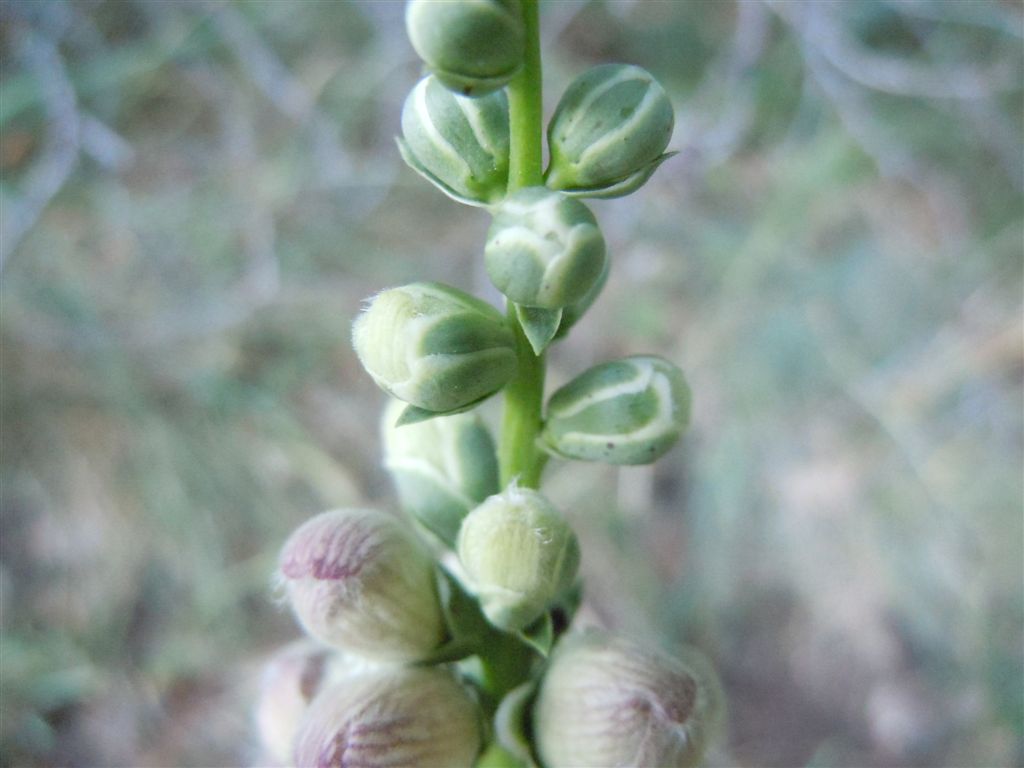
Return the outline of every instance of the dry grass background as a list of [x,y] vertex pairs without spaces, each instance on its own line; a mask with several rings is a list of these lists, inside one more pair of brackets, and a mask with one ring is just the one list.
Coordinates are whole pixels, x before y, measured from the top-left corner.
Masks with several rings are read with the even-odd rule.
[[[716,659],[730,698],[730,732],[713,763],[746,766],[1011,766],[1024,764],[1022,521],[1024,414],[1022,334],[1022,51],[1024,10],[1019,2],[918,0],[839,2],[548,1],[543,14],[548,113],[566,82],[592,63],[617,59],[645,65],[667,85],[679,112],[673,147],[683,150],[636,196],[596,206],[615,265],[609,287],[577,331],[552,354],[552,384],[610,355],[657,351],[682,365],[695,391],[695,422],[683,444],[652,469],[553,464],[548,487],[581,536],[590,610],[608,624],[656,643],[694,642]],[[347,329],[364,296],[402,281],[437,278],[494,298],[478,257],[488,218],[450,202],[402,168],[393,141],[403,97],[419,75],[396,2],[194,2],[3,0],[0,97],[2,420],[0,494],[0,765],[246,765],[257,759],[249,718],[254,676],[267,652],[298,633],[270,596],[269,578],[280,543],[299,522],[328,506],[395,503],[378,461],[377,411],[382,399],[354,360]]]

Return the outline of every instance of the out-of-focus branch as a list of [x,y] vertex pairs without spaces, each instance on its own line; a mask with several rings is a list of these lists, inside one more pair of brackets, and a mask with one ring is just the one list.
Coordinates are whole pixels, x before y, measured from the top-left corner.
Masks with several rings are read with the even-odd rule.
[[0,224],[0,270],[6,263],[8,258],[66,182],[77,165],[79,155],[81,122],[74,90],[68,78],[57,46],[54,41],[20,25],[7,25],[7,35],[25,68],[32,73],[41,89],[47,122],[45,142],[39,158],[24,177],[20,197],[5,204]]

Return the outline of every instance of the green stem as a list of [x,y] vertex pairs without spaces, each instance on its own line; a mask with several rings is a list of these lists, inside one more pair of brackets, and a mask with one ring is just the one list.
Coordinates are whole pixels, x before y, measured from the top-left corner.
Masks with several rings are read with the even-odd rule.
[[[515,479],[524,487],[537,488],[546,457],[535,445],[541,427],[545,372],[545,355],[535,355],[521,327],[511,302],[508,309],[509,322],[516,335],[519,366],[516,376],[506,387],[499,460],[503,487]],[[510,115],[510,167],[508,193],[520,188],[542,184],[542,70],[540,57],[538,0],[523,0],[521,5],[525,29],[525,50],[523,67],[508,87]]]

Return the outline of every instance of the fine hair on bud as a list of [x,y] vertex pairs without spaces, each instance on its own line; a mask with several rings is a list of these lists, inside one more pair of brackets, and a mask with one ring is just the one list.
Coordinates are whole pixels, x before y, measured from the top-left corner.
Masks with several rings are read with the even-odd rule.
[[691,403],[690,390],[681,371],[669,361],[654,355],[637,355],[597,365],[581,374],[553,394],[548,403],[547,418],[541,438],[544,446],[552,453],[566,458],[629,465],[650,463],[664,455],[677,441],[689,422]]
[[582,300],[600,279],[606,265],[605,241],[595,218],[582,202],[542,187],[527,187],[514,192],[497,208],[485,245],[485,265],[492,282],[509,299],[521,305],[546,309],[559,309]]
[[506,85],[522,66],[525,40],[523,23],[518,0],[410,0],[406,7],[406,27],[413,48],[445,86],[465,96],[482,96]]
[[593,192],[595,197],[613,197],[628,194],[643,184],[661,161],[674,127],[674,112],[664,88],[645,70],[636,66],[620,64],[606,64],[592,68],[571,83],[559,103],[547,129],[551,158],[545,183],[554,190]]
[[514,337],[502,314],[489,304],[453,287],[434,282],[421,282],[386,290],[373,297],[353,325],[353,345],[362,365],[378,385],[392,396],[426,411],[444,413],[462,410],[493,394],[507,383],[515,373],[517,365]]
[[323,642],[370,659],[384,661],[416,661],[426,657],[443,642],[446,632],[435,581],[435,563],[424,545],[407,526],[393,516],[375,510],[347,509],[324,512],[301,525],[287,540],[280,557],[279,574],[296,617],[309,634]]
[[394,766],[434,766],[448,768],[471,768],[481,745],[481,712],[470,694],[445,667],[421,668],[390,667],[356,677],[322,691],[313,702],[297,735],[294,756],[296,768],[390,768]]
[[546,768],[692,768],[698,764],[720,724],[723,698],[715,674],[700,654],[692,650],[683,651],[678,659],[597,630],[564,638],[550,660],[532,713],[538,752]]
[[522,629],[541,616],[550,604],[573,583],[581,558],[576,536],[560,512],[539,492],[513,485],[504,492],[489,498],[463,520],[457,545],[459,559],[471,587],[478,597],[482,610],[492,624],[507,631]]
[[446,88],[432,75],[420,81],[409,94],[404,104],[401,119],[403,138],[399,145],[405,160],[418,172],[451,197],[466,203],[482,205],[498,202],[505,194],[508,178],[509,156],[509,112],[507,96],[503,90],[478,98],[469,98],[457,95]]

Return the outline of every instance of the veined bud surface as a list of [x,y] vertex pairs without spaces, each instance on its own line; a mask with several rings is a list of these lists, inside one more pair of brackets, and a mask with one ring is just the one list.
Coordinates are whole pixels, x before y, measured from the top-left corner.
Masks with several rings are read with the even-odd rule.
[[382,768],[394,766],[416,766],[444,768],[471,768],[481,745],[481,717],[478,707],[467,691],[444,667],[427,668],[393,668],[363,675],[322,691],[313,703],[296,738],[295,761],[297,768]]
[[517,0],[411,0],[406,7],[406,24],[408,36],[417,53],[447,87],[466,96],[481,96],[502,87],[510,81],[522,65],[524,53],[524,27]]
[[278,764],[287,765],[292,757],[295,737],[302,719],[315,696],[324,688],[371,668],[369,663],[306,638],[292,643],[278,650],[265,665],[255,710],[255,720],[259,737],[267,756]]
[[433,75],[420,81],[406,98],[401,118],[404,141],[403,154],[412,167],[448,194],[462,201],[489,204],[500,200],[505,194],[508,178],[509,152],[509,117],[507,96],[503,90],[478,98],[462,97],[445,88]]
[[[607,64],[592,68],[571,83],[559,103],[548,127],[548,138],[551,156],[546,182],[551,189],[570,190],[623,187],[610,196],[627,194],[643,184],[660,161],[674,129],[674,111],[664,89],[646,70],[633,65]],[[635,184],[629,183],[630,177],[637,177]]]
[[682,373],[675,365],[658,356],[639,355],[597,365],[581,374],[553,394],[548,404],[547,417],[541,439],[552,452],[567,458],[629,465],[651,463],[673,446],[689,422],[691,395]]
[[517,363],[514,337],[503,316],[491,305],[450,286],[432,282],[422,282],[386,290],[376,295],[353,325],[353,344],[363,366],[379,386],[394,397],[428,411],[443,413],[461,409],[496,392],[514,375]]
[[533,719],[540,757],[548,768],[690,768],[697,765],[716,730],[722,709],[722,695],[712,670],[697,652],[689,652],[679,660],[597,631],[563,639],[551,659],[534,706]]
[[470,585],[478,597],[483,611],[491,623],[504,630],[512,631],[522,629],[539,617],[553,600],[573,583],[580,560],[580,553],[576,537],[564,517],[538,492],[513,486],[501,494],[493,496],[472,511],[464,520],[458,538],[457,553]]
[[375,661],[415,661],[426,657],[444,640],[446,632],[435,581],[434,562],[424,546],[408,527],[392,516],[374,510],[348,509],[325,512],[304,523],[288,538],[280,557],[280,573],[295,614],[309,634],[326,643]]
[[446,544],[453,545],[464,517],[476,506],[499,489],[498,469],[494,442],[482,419],[476,414],[461,414],[439,417],[423,422],[396,427],[395,423],[405,406],[401,401],[392,401],[385,410],[382,422],[384,450],[384,463],[393,478],[403,508]]
[[549,309],[559,309],[582,300],[598,281],[606,264],[605,243],[595,217],[583,203],[542,187],[529,187],[517,191],[504,200],[495,213],[485,247],[485,264],[492,282],[508,298],[521,305]]

